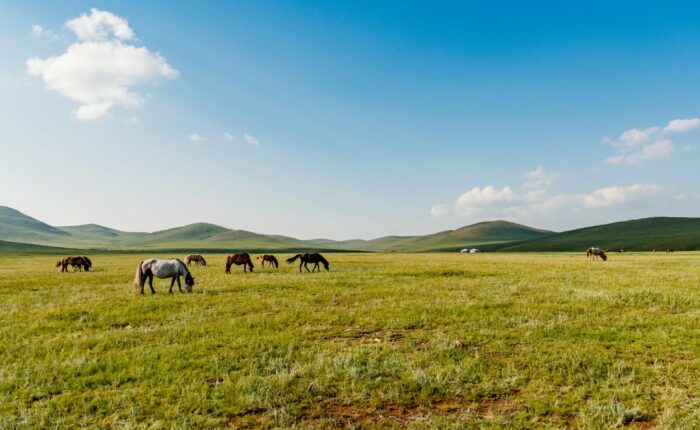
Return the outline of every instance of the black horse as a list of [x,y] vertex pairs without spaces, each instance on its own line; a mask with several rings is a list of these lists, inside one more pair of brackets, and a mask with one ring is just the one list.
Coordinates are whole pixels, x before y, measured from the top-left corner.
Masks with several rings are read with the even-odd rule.
[[311,263],[315,264],[313,268],[310,272],[314,272],[317,268],[320,272],[319,263],[323,264],[325,269],[329,272],[329,263],[321,254],[317,253],[307,253],[303,254],[298,254],[286,260],[286,262],[290,264],[299,259],[301,260],[299,269],[302,273],[302,266],[309,272],[307,264]]

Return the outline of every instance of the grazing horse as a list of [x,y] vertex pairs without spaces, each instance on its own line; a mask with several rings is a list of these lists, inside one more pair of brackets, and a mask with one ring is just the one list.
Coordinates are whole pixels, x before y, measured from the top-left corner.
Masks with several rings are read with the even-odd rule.
[[247,272],[248,267],[252,273],[254,266],[248,253],[241,253],[239,254],[231,254],[227,256],[226,265],[226,272],[224,273],[231,274],[230,269],[233,264],[238,265],[244,265],[244,272]]
[[92,267],[92,262],[87,257],[83,256],[67,256],[62,258],[55,263],[55,267],[61,267],[60,272],[67,272],[67,268],[69,265],[73,267],[73,272],[83,268],[87,271]]
[[272,266],[276,268],[280,267],[278,261],[274,255],[264,255],[256,257],[256,261],[262,259],[261,263],[261,267],[264,268],[264,267],[265,262],[269,262],[269,266]]
[[184,261],[187,265],[188,266],[190,266],[190,263],[194,262],[196,266],[200,265],[201,264],[202,266],[206,266],[206,262],[205,258],[201,255],[195,254],[190,254],[185,256]]
[[319,263],[322,263],[327,271],[329,271],[329,263],[321,254],[317,253],[306,253],[304,254],[298,254],[286,260],[286,262],[290,264],[294,262],[295,260],[300,259],[299,271],[302,272],[302,266],[309,272],[307,264],[310,263],[315,263],[312,272],[318,269],[320,273]]
[[180,291],[182,294],[182,288],[180,280],[180,276],[184,276],[185,286],[188,293],[191,292],[195,282],[186,265],[179,259],[162,260],[156,259],[150,259],[139,262],[133,283],[133,292],[140,288],[140,293],[144,295],[144,287],[147,279],[152,293],[153,294],[157,293],[153,287],[153,278],[171,278],[171,283],[169,293],[172,293],[174,284],[176,280]]
[[89,271],[92,266],[92,263],[90,259],[86,256],[82,256],[83,261],[82,264],[78,265],[78,270],[80,271],[83,269],[85,269],[85,271]]
[[588,248],[586,252],[587,258],[594,259],[596,259],[596,257],[600,257],[603,261],[607,261],[607,257],[603,249],[602,249],[598,247],[590,247],[592,248]]
[[667,254],[671,254],[675,252],[674,251],[673,248],[668,248],[666,251]]

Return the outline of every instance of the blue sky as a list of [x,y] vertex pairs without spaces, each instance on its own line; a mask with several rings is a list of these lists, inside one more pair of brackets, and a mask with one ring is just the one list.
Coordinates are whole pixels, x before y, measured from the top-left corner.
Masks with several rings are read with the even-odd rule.
[[200,221],[212,222],[229,227],[301,237],[368,238],[390,234],[423,234],[491,219],[504,219],[557,230],[654,215],[696,216],[700,207],[697,167],[700,156],[698,96],[700,92],[700,7],[691,2],[582,2],[578,4],[503,2],[192,2],[0,2],[0,113],[3,119],[0,129],[0,201],[57,226],[93,222],[121,229],[150,231]]

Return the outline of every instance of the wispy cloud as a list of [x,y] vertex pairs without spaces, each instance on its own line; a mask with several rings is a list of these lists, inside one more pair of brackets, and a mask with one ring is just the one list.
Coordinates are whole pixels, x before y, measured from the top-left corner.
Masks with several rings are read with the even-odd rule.
[[234,137],[231,133],[227,132],[224,132],[222,138],[223,141],[234,141]]
[[436,204],[431,207],[430,212],[431,216],[435,217],[436,218],[444,216],[450,213],[450,205],[446,203],[439,203],[441,204]]
[[548,172],[544,170],[540,165],[539,167],[525,174],[525,181],[523,184],[523,188],[530,190],[536,190],[549,187],[553,184],[556,179],[560,177],[560,174],[555,172]]
[[[127,20],[110,12],[92,9],[89,15],[85,14],[68,21],[65,25],[76,37],[78,41],[70,45],[63,54],[42,59],[36,57],[28,59],[26,63],[28,74],[42,79],[47,88],[79,103],[78,107],[72,114],[74,118],[82,120],[95,120],[103,117],[115,106],[127,108],[141,105],[145,99],[134,88],[138,86],[164,79],[175,79],[180,74],[158,53],[154,53],[144,46],[135,46],[127,43],[135,38]],[[32,32],[45,33],[44,29],[37,25]]]
[[261,142],[250,134],[246,132],[243,136],[245,141],[251,145],[255,146],[259,146]]
[[205,140],[206,138],[195,132],[188,135],[187,134],[187,139],[193,142],[200,142]]
[[125,124],[130,125],[135,125],[139,123],[139,118],[136,116],[132,115],[124,119]]
[[49,29],[46,29],[40,25],[36,24],[32,26],[32,35],[40,37],[44,37],[50,41],[60,40],[61,36]]
[[688,132],[700,127],[700,119],[696,118],[672,120],[663,128],[657,126],[641,129],[636,128],[624,131],[618,138],[607,136],[601,140],[615,150],[615,154],[605,159],[606,163],[613,165],[624,165],[643,166],[651,161],[670,157],[676,149],[674,143],[671,139],[670,135]]
[[640,200],[642,198],[656,194],[661,191],[662,187],[654,184],[635,184],[627,186],[612,186],[599,189],[588,195],[583,196],[582,202],[584,206],[593,208],[617,206],[623,205]]

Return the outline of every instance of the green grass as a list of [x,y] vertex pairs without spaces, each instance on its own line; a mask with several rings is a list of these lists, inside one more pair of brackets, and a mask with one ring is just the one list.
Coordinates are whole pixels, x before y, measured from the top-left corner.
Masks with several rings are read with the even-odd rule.
[[215,428],[219,427],[312,428],[621,428],[696,428],[700,426],[700,290],[700,253],[612,255],[608,263],[590,262],[579,254],[331,254],[331,273],[301,274],[284,263],[278,271],[224,274],[223,255],[207,255],[210,267],[193,269],[197,284],[193,294],[167,294],[168,281],[156,280],[158,294],[141,296],[130,292],[135,267],[144,255],[94,255],[95,272],[58,274],[52,257],[0,257],[0,428]]

